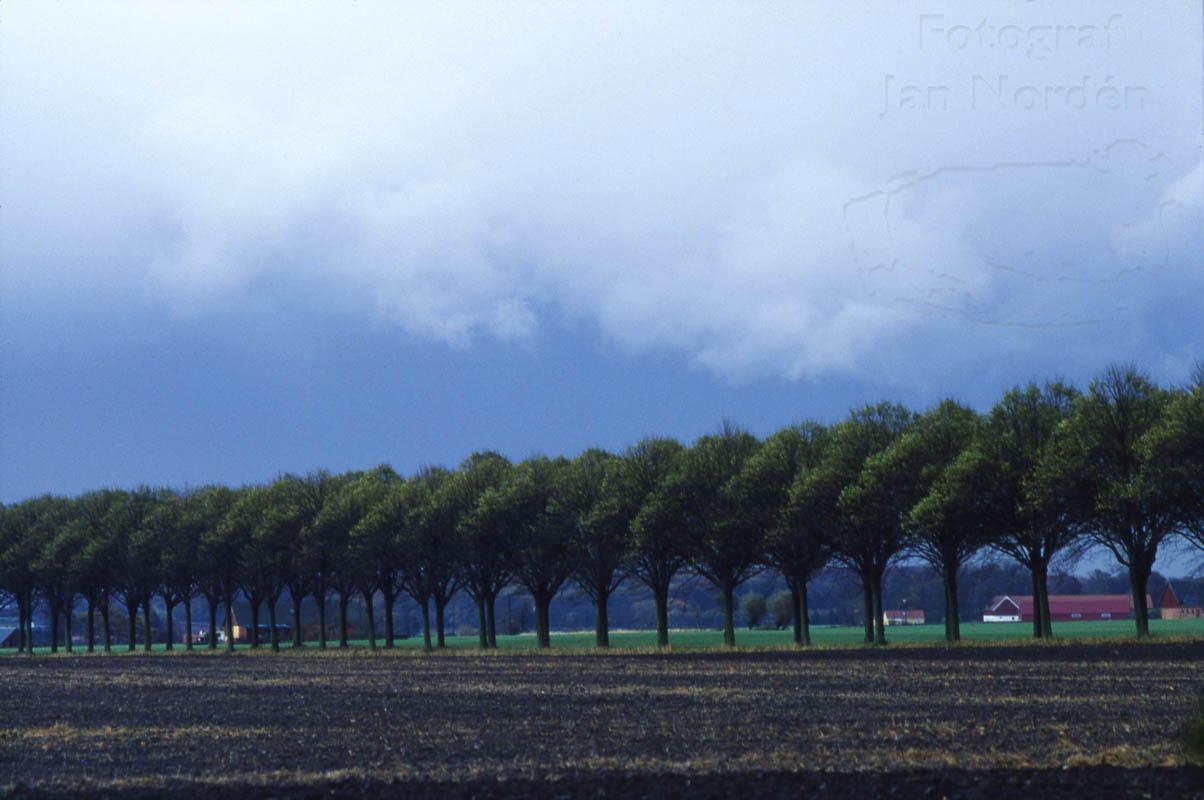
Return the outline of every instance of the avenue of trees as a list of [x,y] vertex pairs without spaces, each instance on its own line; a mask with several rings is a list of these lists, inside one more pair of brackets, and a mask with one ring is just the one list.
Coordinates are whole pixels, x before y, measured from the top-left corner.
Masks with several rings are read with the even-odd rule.
[[[1091,545],[1107,549],[1128,573],[1137,636],[1148,635],[1147,584],[1157,555],[1172,539],[1204,552],[1204,368],[1187,387],[1162,388],[1134,368],[1112,367],[1081,391],[1057,381],[1012,388],[984,415],[950,399],[918,414],[892,402],[865,406],[830,426],[808,421],[759,439],[730,425],[687,446],[670,439],[646,439],[617,454],[591,449],[572,459],[537,457],[514,463],[494,452],[475,453],[456,469],[426,468],[407,478],[384,466],[341,474],[284,475],[269,484],[239,488],[97,490],[72,498],[44,495],[0,508],[0,596],[17,610],[20,650],[32,651],[34,607],[48,614],[52,647],[72,648],[73,609],[84,609],[86,649],[113,648],[112,609],[125,614],[127,648],[135,649],[140,617],[143,647],[151,647],[151,599],[167,608],[167,648],[174,647],[173,610],[182,605],[189,632],[194,598],[204,601],[208,616],[206,648],[216,648],[218,611],[224,611],[226,647],[233,647],[231,607],[238,596],[248,603],[251,647],[302,646],[301,603],[311,597],[318,611],[318,644],[348,646],[348,604],[364,600],[370,646],[394,646],[394,605],[405,594],[420,606],[425,647],[444,647],[446,605],[463,591],[476,605],[480,648],[497,646],[495,602],[506,586],[521,585],[534,601],[537,643],[550,646],[549,609],[567,583],[577,584],[596,606],[596,644],[608,646],[607,600],[623,582],[645,587],[655,603],[658,645],[668,645],[668,593],[673,577],[690,572],[709,582],[722,601],[725,644],[736,644],[736,591],[763,569],[781,573],[789,593],[743,612],[747,619],[768,614],[792,622],[795,643],[809,644],[807,583],[829,563],[846,567],[862,583],[866,642],[885,643],[882,591],[884,573],[903,558],[925,562],[944,583],[946,639],[959,640],[958,574],[970,558],[988,548],[1013,559],[1031,575],[1035,637],[1050,637],[1048,582],[1051,562]],[[291,642],[278,641],[277,616],[292,613]],[[372,615],[379,597],[384,620]],[[259,642],[261,621],[271,633]]]

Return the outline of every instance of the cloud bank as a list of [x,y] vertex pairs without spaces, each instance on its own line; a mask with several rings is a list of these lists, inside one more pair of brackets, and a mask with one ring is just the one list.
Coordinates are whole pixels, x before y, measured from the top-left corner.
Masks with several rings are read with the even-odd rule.
[[0,9],[4,186],[2,225],[7,291],[88,304],[101,296],[169,306],[176,314],[201,317],[267,291],[455,348],[485,337],[517,343],[552,334],[566,321],[627,352],[666,351],[730,379],[860,374],[906,383],[917,373],[981,368],[984,363],[1055,357],[1068,364],[1158,356],[1172,373],[1204,344],[1168,336],[1164,324],[1185,314],[1184,297],[1204,290],[1204,177],[1200,164],[1200,18],[1190,6],[1009,1],[970,13],[951,3],[886,3],[861,10],[730,5],[442,5],[436,12],[363,2],[350,4],[164,7],[158,4],[73,7],[7,3]]

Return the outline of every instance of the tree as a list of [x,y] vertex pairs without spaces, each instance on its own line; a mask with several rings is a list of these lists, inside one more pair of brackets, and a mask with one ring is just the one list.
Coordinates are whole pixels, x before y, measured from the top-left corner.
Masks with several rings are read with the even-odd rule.
[[423,506],[419,529],[421,536],[408,544],[411,548],[408,559],[412,563],[419,563],[426,579],[435,612],[436,647],[445,648],[445,621],[447,605],[465,583],[462,565],[458,506],[444,489],[450,484],[451,473],[439,468],[428,467],[419,472],[419,476],[431,489],[430,497]]
[[14,598],[18,611],[18,650],[32,654],[32,619],[35,597],[39,581],[35,566],[43,545],[40,518],[58,502],[51,495],[43,495],[5,507],[0,518],[0,587]]
[[270,487],[270,502],[273,527],[272,536],[278,540],[281,549],[277,553],[292,607],[293,648],[303,647],[301,608],[305,596],[312,593],[317,601],[319,616],[319,644],[323,649],[326,645],[326,589],[322,581],[326,552],[313,534],[313,525],[322,509],[339,486],[339,480],[322,470],[303,476],[288,474],[279,477]]
[[798,607],[792,592],[787,590],[774,593],[769,599],[767,603],[768,612],[772,619],[775,629],[780,630],[792,622],[797,612]]
[[997,489],[990,466],[977,448],[972,444],[941,472],[925,497],[914,506],[907,518],[915,553],[925,560],[942,578],[945,596],[945,639],[950,642],[960,641],[960,606],[958,598],[958,573],[973,555],[991,542],[995,529],[990,515],[994,513],[990,498]]
[[271,492],[265,487],[253,486],[242,489],[223,521],[224,535],[230,539],[229,546],[237,551],[236,582],[248,604],[250,614],[249,637],[251,649],[257,649],[261,644],[259,634],[260,609],[267,602],[272,628],[270,636],[275,639],[275,603],[283,589],[278,568],[274,518],[271,512]]
[[459,542],[453,516],[450,526],[446,515],[439,516],[447,508],[437,505],[433,512],[436,516],[429,530],[444,531],[430,538],[420,552],[425,560],[435,613],[436,647],[441,649],[446,647],[446,611],[451,600],[465,585],[465,578],[460,566],[460,554],[456,547]]
[[748,592],[741,597],[740,608],[748,629],[751,630],[756,627],[765,616],[767,611],[767,604],[764,596],[756,592]]
[[33,541],[40,546],[34,554],[33,569],[37,586],[47,603],[51,624],[51,652],[57,652],[59,640],[59,622],[61,617],[66,616],[65,644],[68,651],[72,650],[71,613],[75,594],[73,584],[76,556],[83,544],[77,530],[70,525],[71,501],[65,497],[45,496],[37,505],[32,528],[29,532]]
[[449,504],[449,512],[455,516],[459,542],[463,557],[462,566],[466,589],[477,605],[481,648],[496,647],[495,603],[498,595],[511,579],[512,552],[511,543],[504,538],[491,515],[501,510],[496,506],[486,509],[481,506],[482,499],[487,492],[498,490],[513,468],[506,458],[495,452],[476,452],[464,461],[446,484],[441,501]]
[[1157,427],[1143,438],[1141,457],[1151,480],[1168,492],[1167,500],[1174,505],[1179,522],[1179,534],[1188,541],[1204,551],[1204,361],[1197,369],[1196,383],[1173,392]]
[[537,647],[550,648],[550,604],[569,577],[573,568],[573,521],[570,514],[571,500],[566,499],[567,475],[570,463],[564,458],[533,457],[518,464],[499,487],[485,491],[477,508],[504,540],[510,543],[510,573],[531,595],[534,603]]
[[404,590],[423,606],[424,638],[426,649],[430,648],[428,593],[425,575],[407,568],[407,557],[412,555],[410,537],[414,526],[420,524],[419,515],[425,513],[430,501],[429,484],[417,478],[402,480],[399,476],[384,487],[381,497],[363,516],[351,531],[350,546],[355,558],[364,564],[365,603],[371,603],[371,592],[378,591],[382,594],[385,616],[385,648],[394,647],[394,608],[397,596]]
[[147,526],[163,492],[140,486],[134,490],[122,493],[108,510],[112,520],[109,525],[116,541],[117,591],[127,609],[128,637],[127,648],[132,651],[136,648],[138,610],[143,610],[143,646],[148,652],[152,645],[152,631],[150,615],[150,601],[160,582],[158,571],[161,544],[153,528]]
[[1048,382],[1042,388],[1033,384],[1008,391],[986,417],[981,435],[975,447],[982,459],[980,467],[987,471],[982,483],[995,488],[982,498],[982,519],[989,523],[991,546],[1014,559],[1029,570],[1034,600],[1034,637],[1052,638],[1048,598],[1048,569],[1054,557],[1074,554],[1081,537],[1070,516],[1071,510],[1064,497],[1059,497],[1055,486],[1047,482],[1043,491],[1036,472],[1053,445],[1055,431],[1069,417],[1078,391],[1060,382]]
[[[351,532],[370,511],[382,501],[389,489],[399,478],[389,466],[382,465],[368,471],[346,473],[339,478],[338,488],[331,494],[314,521],[313,532],[324,569],[325,581],[337,593],[339,604],[339,648],[348,648],[348,606],[352,597],[366,585],[371,585],[373,576],[371,566],[356,558],[351,546]],[[369,640],[375,648],[374,615],[369,591],[366,611],[369,625]]]
[[[252,647],[259,647],[259,606],[267,604],[270,648],[275,652],[279,651],[278,603],[299,566],[299,529],[292,514],[290,484],[287,478],[282,478],[264,487],[258,487],[238,499],[229,514],[242,518],[238,521],[245,531],[244,549],[241,555],[240,573],[244,595],[248,598],[252,616]],[[293,645],[299,647],[300,603],[294,602]]]
[[34,652],[33,642],[30,638],[30,621],[33,617],[34,597],[37,587],[37,576],[34,570],[34,561],[42,546],[34,539],[41,504],[46,501],[46,494],[40,498],[35,498],[4,507],[0,513],[0,589],[4,589],[17,605],[17,653]]
[[145,528],[153,533],[158,542],[159,561],[154,570],[158,580],[157,591],[163,598],[165,609],[166,638],[165,649],[174,649],[174,607],[183,604],[185,612],[186,648],[192,650],[191,619],[191,601],[197,590],[197,569],[199,532],[189,521],[185,513],[185,499],[175,492],[165,492],[147,518]]
[[208,650],[217,649],[217,606],[224,603],[227,648],[233,651],[232,602],[239,580],[239,561],[243,544],[237,539],[241,529],[224,525],[227,516],[238,497],[237,491],[223,486],[207,486],[187,496],[185,513],[200,532],[198,547],[201,592],[206,598],[208,606]]
[[676,515],[689,535],[692,568],[716,587],[722,595],[725,645],[735,647],[734,610],[734,591],[745,581],[760,571],[763,558],[764,529],[759,522],[759,514],[751,507],[750,498],[756,487],[742,481],[742,470],[758,448],[758,442],[751,434],[725,424],[721,433],[702,437],[685,452],[666,482],[666,489]]
[[978,433],[979,419],[974,410],[946,399],[935,408],[919,416],[912,425],[883,455],[883,467],[894,475],[895,487],[907,486],[908,496],[903,502],[914,501],[905,511],[904,521],[912,551],[926,561],[943,580],[945,637],[948,642],[960,641],[960,612],[957,595],[957,578],[962,565],[987,543],[987,528],[979,522],[975,494],[985,488],[976,479],[984,475],[979,462],[969,455],[963,458]]
[[567,469],[562,489],[557,495],[556,503],[573,529],[572,575],[575,581],[595,604],[595,645],[600,648],[609,647],[608,601],[626,577],[623,568],[629,549],[629,520],[622,507],[607,491],[607,482],[617,463],[614,456],[601,450],[592,449],[586,451],[571,462]]
[[111,602],[118,579],[118,539],[113,527],[116,515],[112,513],[114,504],[122,500],[124,493],[114,490],[89,491],[77,498],[72,504],[72,524],[78,527],[84,540],[84,546],[76,561],[75,580],[77,590],[86,602],[88,651],[93,652],[95,645],[95,615],[100,612],[102,624],[103,650],[107,653],[111,651],[112,641],[111,618]]
[[821,467],[808,476],[805,493],[827,506],[835,499],[834,506],[822,508],[811,501],[816,519],[827,518],[831,523],[833,552],[836,558],[855,572],[861,579],[865,601],[865,641],[885,644],[884,621],[882,617],[882,580],[889,563],[905,547],[906,539],[901,517],[915,500],[898,485],[901,476],[891,460],[883,458],[883,454],[903,433],[912,420],[912,414],[898,404],[880,403],[859,408],[832,429],[832,438]]
[[1091,540],[1109,550],[1128,571],[1137,635],[1149,636],[1147,585],[1160,544],[1180,530],[1185,519],[1177,494],[1179,487],[1167,482],[1168,474],[1157,462],[1158,451],[1150,448],[1146,440],[1157,436],[1171,396],[1134,368],[1111,367],[1099,378],[1091,382],[1086,393],[1076,400],[1071,417],[1063,424],[1040,469],[1038,482],[1043,488],[1042,499],[1071,497],[1072,513],[1081,529]]
[[[301,530],[299,551],[303,554],[303,568],[309,575],[308,583],[318,611],[319,623],[319,648],[327,648],[327,603],[338,572],[338,560],[344,553],[349,515],[345,513],[344,501],[340,499],[347,482],[355,477],[355,473],[332,475],[323,470],[308,476],[301,486],[299,513],[306,523]],[[349,594],[355,588],[349,580],[344,586]]]
[[759,515],[758,523],[766,531],[765,548],[766,559],[786,580],[792,599],[793,641],[799,645],[810,644],[809,616],[807,586],[809,581],[830,559],[830,550],[822,520],[791,504],[791,497],[795,486],[806,474],[820,465],[828,439],[827,429],[817,423],[807,422],[785,428],[771,435],[748,461],[742,478],[751,512]]
[[656,611],[657,647],[668,647],[668,594],[673,577],[688,563],[690,546],[688,533],[667,489],[668,478],[674,471],[685,449],[675,439],[651,438],[641,441],[626,450],[608,477],[605,486],[606,502],[615,504],[618,519],[626,520],[631,538],[629,569],[632,575],[647,586],[653,595]]
[[[373,567],[374,582],[384,592],[387,606],[391,606],[397,594],[403,590],[420,606],[425,650],[432,650],[430,602],[433,591],[429,561],[439,561],[444,555],[436,551],[454,547],[454,542],[439,539],[441,529],[436,527],[434,495],[445,474],[440,470],[427,469],[404,481],[397,481],[390,485],[381,500],[368,511],[351,532],[352,548],[358,558],[366,559]],[[390,643],[392,628],[391,613],[387,611],[386,624],[387,647]]]

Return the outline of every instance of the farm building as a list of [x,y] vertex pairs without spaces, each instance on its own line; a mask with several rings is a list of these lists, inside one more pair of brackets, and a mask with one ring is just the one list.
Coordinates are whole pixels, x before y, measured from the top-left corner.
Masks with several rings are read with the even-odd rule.
[[[1050,614],[1053,621],[1073,621],[1129,619],[1132,611],[1132,603],[1128,594],[1106,595],[1049,595]],[[1033,598],[1029,595],[997,595],[989,602],[983,613],[983,622],[1031,622],[1033,618]],[[1153,607],[1151,599],[1147,594],[1147,607]]]
[[1172,585],[1168,582],[1165,587],[1159,601],[1161,619],[1204,619],[1204,608],[1196,606],[1183,606],[1173,589]]
[[921,625],[925,623],[925,615],[922,609],[905,609],[901,610],[887,610],[883,611],[883,624],[887,626],[894,625]]
[[[321,626],[317,624],[309,624],[303,630],[303,638],[308,641],[315,641],[319,640],[321,632]],[[337,641],[340,635],[338,626],[332,623],[326,626],[326,638],[330,641]],[[348,625],[348,638],[355,638],[355,627]]]
[[[251,627],[241,625],[233,612],[231,616],[232,622],[231,630],[233,641],[237,643],[251,642]],[[260,642],[269,642],[271,637],[272,625],[260,623],[258,627],[258,638]],[[286,624],[276,624],[278,640],[287,640],[292,638],[292,628]],[[217,637],[219,641],[225,642],[225,630],[220,628]]]

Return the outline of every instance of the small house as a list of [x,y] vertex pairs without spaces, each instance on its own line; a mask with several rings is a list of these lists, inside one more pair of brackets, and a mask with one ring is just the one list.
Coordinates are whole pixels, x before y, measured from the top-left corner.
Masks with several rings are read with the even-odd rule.
[[[1018,622],[1022,621],[1020,602],[1010,596],[1003,595],[994,597],[983,612],[983,623],[997,623]],[[1031,620],[1031,597],[1030,599],[1029,618]]]
[[[232,613],[231,618],[232,623],[231,628],[232,638],[235,643],[247,643],[252,641],[252,627],[239,624],[237,616]],[[270,624],[261,623],[257,626],[258,638],[259,643],[266,643],[271,640],[272,628]],[[278,641],[285,641],[292,639],[292,627],[286,624],[276,624],[276,629]],[[225,634],[224,629],[218,629],[218,640],[225,642]]]
[[925,615],[922,609],[904,609],[900,610],[883,610],[883,624],[887,626],[910,625],[920,625],[925,624]]
[[1181,603],[1169,581],[1165,587],[1159,601],[1160,615],[1161,619],[1204,619],[1204,608],[1196,606],[1186,606]]

